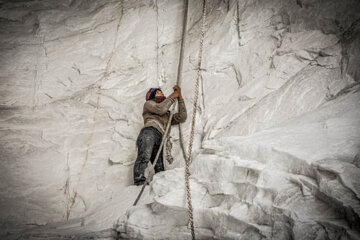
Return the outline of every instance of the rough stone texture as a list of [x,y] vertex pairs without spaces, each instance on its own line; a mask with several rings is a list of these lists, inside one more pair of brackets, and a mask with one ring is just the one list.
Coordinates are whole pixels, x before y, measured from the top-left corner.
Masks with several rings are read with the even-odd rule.
[[[184,161],[180,150],[177,127],[172,130],[174,164],[167,166],[168,171],[156,175],[137,207],[131,206],[141,188],[132,185],[132,169],[136,154],[136,138],[143,123],[141,112],[148,87],[161,86],[168,95],[175,83],[180,45],[183,2],[166,0],[140,1],[91,1],[87,0],[61,1],[8,1],[0,0],[0,219],[1,237],[10,239],[109,238],[164,239],[190,239],[184,188]],[[208,0],[207,20],[196,131],[191,169],[191,182],[196,232],[198,239],[360,239],[360,91],[360,4],[358,0],[270,0],[224,1]],[[182,85],[183,96],[187,105],[189,118],[183,125],[186,147],[188,142],[200,33],[202,1],[190,1]]]

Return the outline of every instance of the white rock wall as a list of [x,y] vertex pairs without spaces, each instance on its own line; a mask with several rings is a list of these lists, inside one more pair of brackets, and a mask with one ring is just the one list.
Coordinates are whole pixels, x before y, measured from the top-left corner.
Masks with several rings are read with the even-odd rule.
[[[86,0],[60,1],[0,1],[0,164],[0,219],[2,233],[10,237],[21,229],[44,224],[37,233],[33,228],[19,236],[30,239],[50,231],[58,238],[69,231],[87,232],[115,228],[122,237],[143,239],[164,238],[190,239],[184,192],[184,161],[180,152],[177,127],[172,129],[174,163],[166,171],[157,175],[137,207],[130,207],[140,189],[132,185],[133,164],[136,158],[136,139],[143,122],[141,114],[146,92],[150,87],[162,87],[168,95],[176,81],[183,13],[183,1],[90,1]],[[208,0],[206,30],[191,180],[197,238],[232,239],[316,239],[359,238],[360,114],[359,110],[360,52],[360,5],[357,0],[335,1],[276,0],[266,1],[222,1]],[[190,1],[182,85],[189,118],[183,125],[186,147],[188,142],[200,33],[202,1]],[[86,237],[97,236],[90,233]]]

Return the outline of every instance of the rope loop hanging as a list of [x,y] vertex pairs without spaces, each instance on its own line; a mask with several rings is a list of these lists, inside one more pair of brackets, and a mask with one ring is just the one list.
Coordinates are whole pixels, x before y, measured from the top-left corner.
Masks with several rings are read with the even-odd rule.
[[189,217],[189,221],[191,229],[192,239],[195,239],[194,223],[193,216],[193,211],[191,197],[189,177],[190,176],[189,169],[191,161],[191,156],[193,141],[195,130],[195,124],[197,107],[197,103],[199,92],[199,84],[201,68],[203,47],[205,23],[206,15],[206,0],[203,0],[202,21],[201,33],[200,40],[200,45],[198,59],[197,73],[195,85],[195,89],[193,105],[193,112],[192,117],[190,137],[188,150],[185,169],[185,185],[187,194],[187,198]]

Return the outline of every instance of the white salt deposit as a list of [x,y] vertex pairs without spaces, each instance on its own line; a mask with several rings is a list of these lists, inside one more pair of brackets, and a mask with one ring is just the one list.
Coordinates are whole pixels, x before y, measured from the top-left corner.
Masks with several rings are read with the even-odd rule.
[[[2,1],[0,5],[0,128],[0,210],[0,239],[59,239],[74,236],[83,239],[113,239],[118,237],[130,239],[191,239],[185,195],[184,162],[179,145],[178,128],[174,126],[171,132],[175,161],[166,171],[156,174],[136,207],[132,205],[141,187],[133,185],[133,165],[137,155],[135,142],[143,124],[142,109],[148,87],[161,87],[168,96],[176,80],[183,16],[183,1],[158,0],[150,1],[69,1]],[[360,87],[360,5],[357,0],[297,1],[280,0],[268,1],[208,1],[200,94],[190,178],[196,239],[360,239]],[[188,119],[182,126],[187,147],[189,136],[200,34],[202,1],[190,1],[182,83],[182,91],[188,111]]]

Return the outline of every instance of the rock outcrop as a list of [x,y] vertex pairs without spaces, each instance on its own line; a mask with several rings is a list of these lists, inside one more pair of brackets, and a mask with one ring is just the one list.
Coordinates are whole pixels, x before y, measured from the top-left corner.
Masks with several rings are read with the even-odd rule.
[[[177,128],[171,129],[174,163],[156,175],[137,206],[131,206],[141,188],[133,185],[132,169],[136,156],[136,138],[143,124],[141,113],[146,91],[151,87],[161,87],[167,96],[176,82],[182,26],[183,1],[158,0],[148,1],[81,0],[55,1],[50,0],[16,1],[1,0],[0,5],[0,165],[0,239],[77,238],[190,239],[184,184],[184,160],[180,148]],[[360,239],[360,108],[360,4],[358,0],[273,0],[221,1],[208,1],[199,104],[191,168],[191,187],[196,235],[199,239]],[[182,90],[189,116],[192,112],[192,104],[199,46],[202,1],[190,1],[183,71]],[[190,119],[183,124],[185,147],[188,143],[190,123]]]

